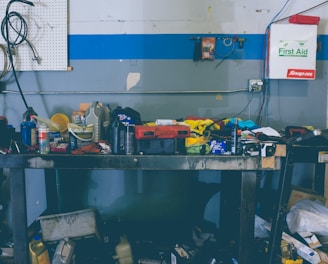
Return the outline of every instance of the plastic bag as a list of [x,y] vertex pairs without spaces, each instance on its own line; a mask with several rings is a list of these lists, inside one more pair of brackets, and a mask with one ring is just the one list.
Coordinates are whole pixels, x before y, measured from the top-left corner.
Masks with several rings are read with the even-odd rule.
[[[269,230],[268,229],[269,223],[260,217],[256,215],[255,216],[255,223],[254,234],[255,238],[269,238],[270,234]],[[270,226],[269,228],[271,228]]]
[[299,201],[293,206],[291,208],[289,212],[286,217],[286,221],[289,229],[292,233],[301,232],[311,232],[318,235],[323,236],[328,236],[328,209],[319,201],[315,201],[308,199],[304,199]]

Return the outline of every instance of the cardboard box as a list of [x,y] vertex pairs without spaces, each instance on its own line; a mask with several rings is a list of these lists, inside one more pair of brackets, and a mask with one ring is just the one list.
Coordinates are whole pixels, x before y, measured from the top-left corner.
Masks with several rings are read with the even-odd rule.
[[319,255],[321,260],[320,264],[328,264],[328,253],[320,249],[315,249],[315,250]]
[[99,213],[94,209],[87,209],[67,213],[48,215],[39,217],[40,224],[42,233],[42,237],[43,241],[48,242],[56,242],[66,238],[78,239],[82,238],[91,237],[96,237],[101,240],[100,229],[99,227],[101,226]]
[[319,195],[315,193],[311,193],[310,191],[303,189],[297,188],[293,188],[291,192],[291,193],[287,207],[288,210],[297,202],[303,199],[319,200],[320,201],[324,204],[326,200],[324,196]]
[[310,248],[314,249],[322,246],[316,235],[311,232],[298,232],[298,233],[304,240]]

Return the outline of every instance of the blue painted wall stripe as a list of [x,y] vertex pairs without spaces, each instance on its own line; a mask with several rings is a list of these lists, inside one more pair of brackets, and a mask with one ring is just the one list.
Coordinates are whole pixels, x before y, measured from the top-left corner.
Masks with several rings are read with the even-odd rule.
[[[216,37],[216,48],[215,59],[221,59],[229,55],[226,59],[253,60],[262,60],[264,55],[263,44],[265,35],[261,34],[223,35],[210,35],[200,34],[196,35],[186,34],[131,34],[127,35],[69,35],[68,41],[69,45],[69,60],[93,60],[142,59],[154,59],[177,60],[193,59],[194,55],[195,47],[202,37]],[[317,57],[318,60],[328,60],[328,35],[318,36],[318,44],[319,42]],[[245,41],[241,48],[237,39],[244,39]],[[232,40],[233,45],[229,45],[230,40]]]

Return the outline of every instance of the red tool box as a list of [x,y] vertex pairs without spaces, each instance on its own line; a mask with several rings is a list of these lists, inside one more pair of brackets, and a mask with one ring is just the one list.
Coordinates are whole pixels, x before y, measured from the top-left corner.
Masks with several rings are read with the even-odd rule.
[[185,138],[190,136],[190,127],[182,125],[155,126],[135,125],[136,151],[137,153],[146,155],[149,154],[185,154]]
[[140,139],[158,139],[181,138],[185,138],[190,136],[190,129],[188,126],[180,125],[156,126],[136,125],[135,128],[135,137],[137,140]]

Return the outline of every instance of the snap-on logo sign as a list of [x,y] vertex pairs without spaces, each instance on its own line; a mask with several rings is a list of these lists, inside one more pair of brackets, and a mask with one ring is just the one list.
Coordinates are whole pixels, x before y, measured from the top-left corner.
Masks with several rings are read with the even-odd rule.
[[314,79],[315,77],[315,70],[297,69],[288,69],[287,74],[287,78],[293,78],[310,79]]

